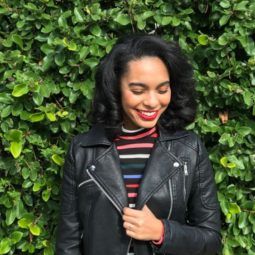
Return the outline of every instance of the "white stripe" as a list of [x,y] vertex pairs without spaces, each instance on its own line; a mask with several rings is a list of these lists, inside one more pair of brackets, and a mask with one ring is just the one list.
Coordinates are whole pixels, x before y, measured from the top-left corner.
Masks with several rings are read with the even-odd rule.
[[130,208],[134,208],[135,206],[135,204],[131,204],[130,202],[129,206]]
[[122,126],[122,131],[126,133],[135,133],[145,129],[146,128],[140,128],[135,130],[131,130],[127,129]]
[[119,155],[119,157],[123,159],[126,158],[126,159],[129,158],[149,158],[150,154],[130,154],[128,155]]
[[133,253],[129,253],[128,251],[127,255],[135,255],[135,253],[131,252]]

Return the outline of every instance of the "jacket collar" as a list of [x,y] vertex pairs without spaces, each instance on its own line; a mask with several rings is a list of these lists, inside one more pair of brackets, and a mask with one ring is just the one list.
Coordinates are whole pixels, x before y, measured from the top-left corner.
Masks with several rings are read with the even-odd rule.
[[[87,134],[81,136],[80,144],[82,147],[86,147],[102,145],[110,146],[113,143],[107,134],[107,129],[102,126],[103,125],[98,124],[93,126]],[[172,132],[166,130],[159,126],[158,125],[159,137],[159,141],[164,141],[173,140],[181,138],[188,136],[188,132],[185,130],[178,131]]]

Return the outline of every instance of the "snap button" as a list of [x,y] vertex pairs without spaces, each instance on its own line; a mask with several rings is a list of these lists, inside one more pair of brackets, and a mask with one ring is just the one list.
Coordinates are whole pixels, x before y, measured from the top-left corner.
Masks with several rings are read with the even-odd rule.
[[180,164],[178,162],[174,162],[173,166],[176,168],[179,167]]
[[96,168],[95,165],[91,165],[90,168],[91,171],[95,171]]

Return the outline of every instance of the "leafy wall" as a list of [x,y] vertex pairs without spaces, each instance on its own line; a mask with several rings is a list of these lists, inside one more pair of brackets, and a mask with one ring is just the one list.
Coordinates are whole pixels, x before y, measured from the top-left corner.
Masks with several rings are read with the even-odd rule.
[[209,150],[215,173],[222,213],[223,255],[255,254],[255,206],[254,202],[255,180],[254,172],[255,164],[255,48],[255,0],[192,1],[166,0],[95,1],[69,0],[0,0],[0,152],[0,254],[54,254],[54,242],[59,203],[59,191],[62,165],[67,146],[73,135],[88,129],[88,114],[94,86],[93,76],[98,60],[110,50],[119,35],[135,32],[157,33],[167,40],[176,40],[189,56],[194,66],[199,100],[199,111],[196,121],[190,128],[194,128],[203,138]]

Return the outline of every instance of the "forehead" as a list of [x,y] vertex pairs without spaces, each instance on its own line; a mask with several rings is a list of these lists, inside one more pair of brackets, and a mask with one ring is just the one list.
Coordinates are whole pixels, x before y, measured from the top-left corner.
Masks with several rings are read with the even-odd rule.
[[127,70],[124,74],[122,78],[124,79],[135,80],[142,80],[149,81],[149,80],[153,81],[164,80],[164,81],[169,79],[170,75],[166,65],[164,63],[160,58],[156,57],[146,57],[148,56],[138,59],[132,60],[128,62],[127,66]]

